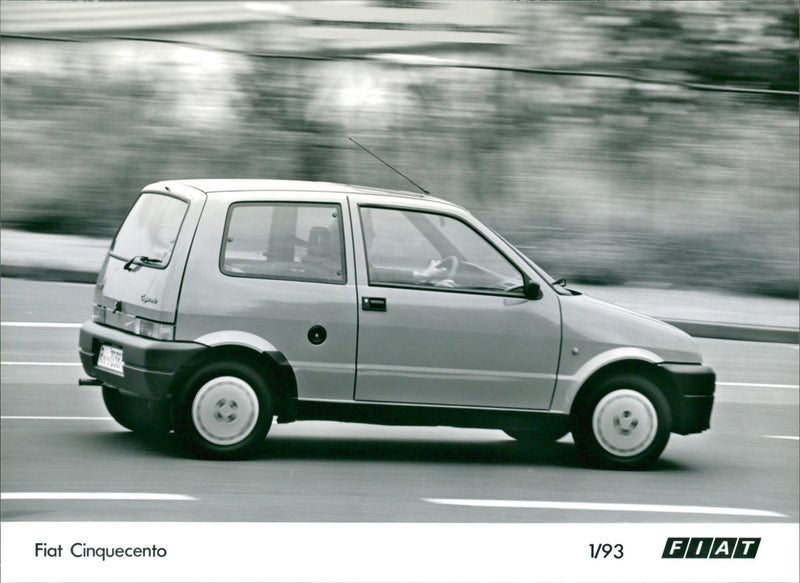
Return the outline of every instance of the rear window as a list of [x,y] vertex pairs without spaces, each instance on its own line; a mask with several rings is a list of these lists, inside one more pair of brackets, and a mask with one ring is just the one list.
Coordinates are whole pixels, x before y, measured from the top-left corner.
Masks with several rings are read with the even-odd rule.
[[170,258],[188,207],[186,202],[170,196],[152,193],[144,193],[138,199],[124,221],[113,243],[111,251],[116,257],[127,260],[136,257],[145,257],[158,262],[157,267],[164,267]]

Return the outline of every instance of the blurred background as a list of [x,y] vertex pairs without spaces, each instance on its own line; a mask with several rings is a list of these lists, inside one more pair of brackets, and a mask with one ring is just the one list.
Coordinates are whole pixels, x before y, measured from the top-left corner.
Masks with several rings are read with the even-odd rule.
[[415,188],[347,140],[355,138],[436,195],[460,204],[494,227],[554,276],[577,282],[711,288],[797,298],[800,241],[798,235],[798,2],[468,2],[419,0],[299,1],[282,2],[0,3],[2,62],[1,203],[2,228],[110,238],[141,187],[164,178],[255,177],[330,181],[409,190]]

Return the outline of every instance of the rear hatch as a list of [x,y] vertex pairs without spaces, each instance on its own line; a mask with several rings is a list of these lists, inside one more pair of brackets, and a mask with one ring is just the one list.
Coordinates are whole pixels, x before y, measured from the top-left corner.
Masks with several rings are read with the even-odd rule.
[[177,307],[184,270],[198,220],[206,199],[205,193],[188,186],[174,183],[162,184],[148,186],[140,195],[128,213],[112,243],[100,272],[94,295],[94,321],[137,334],[164,340],[172,339]]

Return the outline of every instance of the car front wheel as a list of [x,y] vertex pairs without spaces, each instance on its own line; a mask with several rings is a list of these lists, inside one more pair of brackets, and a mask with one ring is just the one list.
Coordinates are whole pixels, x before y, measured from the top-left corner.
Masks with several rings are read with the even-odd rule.
[[621,375],[607,379],[591,389],[586,398],[577,404],[573,416],[573,434],[576,445],[587,463],[611,469],[644,469],[652,466],[666,447],[670,432],[671,416],[669,405],[662,391],[648,379],[633,375]]

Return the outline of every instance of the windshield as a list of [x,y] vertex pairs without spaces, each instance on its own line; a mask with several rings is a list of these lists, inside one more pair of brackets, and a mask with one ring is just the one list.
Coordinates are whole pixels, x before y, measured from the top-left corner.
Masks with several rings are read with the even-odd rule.
[[188,205],[185,201],[166,195],[151,193],[144,193],[139,197],[123,223],[112,245],[111,251],[113,255],[121,259],[130,260],[136,257],[145,257],[149,262],[161,267],[165,266],[176,242]]

